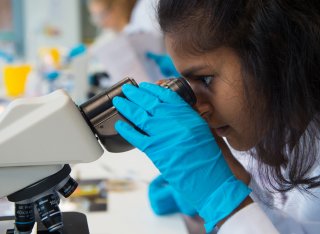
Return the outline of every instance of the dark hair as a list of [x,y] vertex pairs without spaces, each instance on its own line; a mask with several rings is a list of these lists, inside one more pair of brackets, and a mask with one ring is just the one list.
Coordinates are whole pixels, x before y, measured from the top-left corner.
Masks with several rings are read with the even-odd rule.
[[311,171],[317,161],[320,125],[319,113],[320,109],[320,1],[316,0],[302,1],[298,0],[160,0],[158,7],[158,19],[163,32],[174,37],[176,47],[192,53],[201,53],[210,51],[222,46],[231,48],[238,54],[242,64],[244,81],[248,104],[263,107],[262,114],[255,114],[257,131],[263,132],[263,138],[252,150],[259,163],[259,173],[272,188],[278,191],[287,191],[295,187],[309,189],[320,185],[320,175],[312,175]]

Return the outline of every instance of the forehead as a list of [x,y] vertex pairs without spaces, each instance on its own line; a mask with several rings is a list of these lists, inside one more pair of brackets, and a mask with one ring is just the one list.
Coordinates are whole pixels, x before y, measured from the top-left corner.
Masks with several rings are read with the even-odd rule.
[[181,70],[185,70],[187,65],[191,65],[191,64],[195,65],[199,64],[203,64],[204,61],[206,57],[204,54],[200,53],[192,53],[189,49],[185,48],[187,46],[183,45],[183,41],[178,40],[177,41],[175,37],[170,36],[166,35],[168,36],[165,36],[165,43],[167,51],[173,60],[176,67],[181,73]]
[[180,57],[190,57],[198,55],[201,55],[201,53],[195,53],[195,50],[191,49],[190,46],[187,46],[186,40],[180,40],[182,39],[177,36],[172,34],[165,34],[165,35],[164,39],[166,48],[169,54],[173,55],[172,56],[176,55]]
[[171,36],[165,36],[165,41],[167,50],[170,55],[174,61],[175,65],[179,69],[187,69],[187,66],[198,66],[202,65],[204,67],[221,67],[225,65],[240,66],[240,59],[237,55],[235,51],[230,48],[226,47],[217,47],[209,51],[196,51],[192,49],[188,48],[180,41]]

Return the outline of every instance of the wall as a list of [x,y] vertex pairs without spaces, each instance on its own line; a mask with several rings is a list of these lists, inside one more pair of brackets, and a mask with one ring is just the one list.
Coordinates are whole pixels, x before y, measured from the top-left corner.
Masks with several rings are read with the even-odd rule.
[[25,55],[27,59],[32,60],[36,59],[39,47],[58,46],[71,47],[80,42],[80,1],[78,0],[29,0],[24,2],[24,37]]

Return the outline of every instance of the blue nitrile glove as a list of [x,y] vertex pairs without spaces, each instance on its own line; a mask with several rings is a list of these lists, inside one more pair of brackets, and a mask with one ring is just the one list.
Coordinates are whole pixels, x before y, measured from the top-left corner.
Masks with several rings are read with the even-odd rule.
[[165,54],[156,54],[151,52],[147,52],[146,55],[146,57],[154,61],[158,66],[163,76],[164,75],[166,77],[180,77],[180,75],[178,71],[176,69],[174,65],[172,60],[169,55]]
[[156,178],[150,183],[148,190],[148,194],[150,205],[153,211],[158,215],[165,215],[174,213],[178,211],[178,207],[174,199],[172,192],[172,187],[170,187],[168,183],[164,180],[162,176],[160,176]]
[[124,85],[122,89],[124,94],[128,99],[117,97],[113,99],[114,106],[130,121],[143,131],[137,130],[126,122],[120,121],[116,122],[115,127],[119,134],[132,144],[142,151],[145,152],[159,170],[166,181],[190,203],[204,220],[206,229],[209,233],[219,221],[231,214],[250,193],[250,189],[241,181],[236,179],[227,164],[211,132],[209,127],[203,118],[175,92],[157,85],[148,83],[141,83],[140,88],[130,85]]
[[179,212],[189,216],[193,216],[197,213],[195,209],[190,206],[181,196],[181,195],[172,188],[164,179],[160,174],[150,183],[148,191],[148,195],[150,204],[153,211],[158,215],[166,215]]
[[0,50],[0,58],[4,59],[6,61],[4,62],[11,63],[14,61],[14,57],[11,55],[5,52]]
[[[179,212],[191,217],[197,215],[198,213],[194,207],[192,206],[191,205],[182,195],[172,188],[173,195],[175,202],[176,202],[179,209]],[[170,187],[172,187],[171,184]]]
[[55,70],[48,72],[44,74],[44,77],[50,82],[52,82],[58,79],[60,75],[60,72]]
[[79,44],[70,49],[70,52],[69,50],[68,54],[66,58],[68,62],[69,61],[78,56],[86,52],[87,49],[85,45],[83,44]]

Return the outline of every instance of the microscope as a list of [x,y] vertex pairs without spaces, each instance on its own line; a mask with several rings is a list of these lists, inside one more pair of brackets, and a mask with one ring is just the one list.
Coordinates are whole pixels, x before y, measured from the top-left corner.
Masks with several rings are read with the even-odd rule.
[[[124,97],[121,88],[123,84],[130,84],[138,86],[134,79],[126,78],[110,88],[98,94],[79,106],[74,103],[67,93],[62,90],[55,91],[45,96],[20,99],[11,102],[0,117],[0,198],[5,197],[11,202],[15,202],[15,209],[14,226],[12,230],[8,230],[7,233],[15,233],[26,234],[31,233],[35,223],[42,225],[44,229],[40,233],[89,233],[86,223],[86,218],[73,218],[69,215],[62,214],[59,208],[60,197],[69,197],[77,187],[77,182],[70,176],[71,168],[69,164],[84,163],[90,163],[102,156],[104,150],[112,152],[124,152],[134,148],[114,130],[114,123],[120,119],[130,123],[115,108],[112,104],[113,97],[118,96]],[[191,105],[195,104],[196,98],[186,79],[180,78],[178,79],[168,79],[160,82],[159,85],[177,92],[183,99]],[[79,225],[69,225],[73,222],[79,222]],[[82,226],[81,231],[75,230]]]

